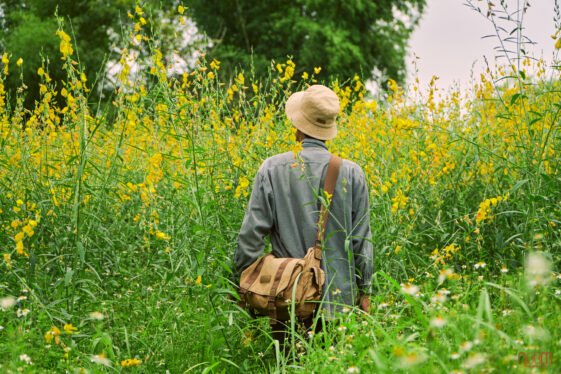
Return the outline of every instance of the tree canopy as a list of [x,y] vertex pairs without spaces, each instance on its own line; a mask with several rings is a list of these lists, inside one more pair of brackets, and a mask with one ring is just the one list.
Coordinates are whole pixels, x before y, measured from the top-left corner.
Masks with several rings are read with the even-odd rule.
[[125,15],[133,1],[123,0],[108,2],[104,0],[6,0],[0,13],[0,50],[8,51],[12,56],[12,73],[7,78],[6,85],[9,91],[19,86],[20,82],[19,74],[13,74],[20,69],[15,66],[17,60],[22,58],[21,70],[24,82],[29,88],[26,97],[26,107],[39,97],[37,69],[41,66],[43,61],[48,65],[49,74],[54,81],[60,81],[63,77],[58,49],[60,40],[56,33],[58,26],[55,12],[64,23],[64,28],[73,38],[72,42],[76,43],[78,56],[89,81],[94,81],[99,70],[103,70],[103,62],[109,53],[109,42],[108,27],[118,28],[122,13]]
[[214,46],[209,52],[210,57],[220,60],[225,67],[242,66],[247,67],[252,63],[258,74],[265,74],[270,65],[271,59],[284,60],[291,56],[297,65],[297,72],[309,71],[319,66],[325,76],[344,78],[350,78],[357,74],[369,79],[374,74],[384,79],[391,78],[403,82],[405,75],[405,60],[407,41],[425,6],[425,0],[351,0],[347,1],[327,0],[300,0],[293,2],[278,0],[261,1],[253,0],[195,0],[190,3],[192,14],[199,27],[213,40]]

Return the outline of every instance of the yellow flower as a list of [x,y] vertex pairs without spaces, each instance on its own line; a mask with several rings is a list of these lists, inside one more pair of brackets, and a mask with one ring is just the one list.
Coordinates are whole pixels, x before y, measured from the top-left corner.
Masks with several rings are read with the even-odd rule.
[[314,74],[316,74],[316,75],[320,73],[322,69],[321,67],[315,67],[314,70]]
[[3,256],[3,258],[5,262],[8,269],[11,269],[11,255],[8,253],[4,253]]
[[65,324],[63,328],[64,330],[67,334],[71,334],[78,331],[78,329],[74,326],[71,324]]
[[179,14],[183,14],[185,10],[185,7],[181,5],[179,5],[177,9],[177,10]]
[[16,61],[17,66],[21,66],[23,63],[23,59],[20,57],[17,61],[17,63]]
[[134,358],[132,359],[128,359],[121,361],[121,366],[124,367],[129,367],[138,366],[142,364],[142,362],[140,359]]
[[67,34],[62,30],[58,30],[56,33],[59,37],[61,39],[59,48],[62,55],[62,59],[64,60],[65,59],[73,54],[73,49],[71,43],[71,39],[69,35]]
[[163,240],[170,240],[171,238],[170,236],[163,232],[159,231],[157,231],[155,235],[158,239]]
[[50,344],[54,338],[55,344],[59,345],[60,343],[60,339],[59,337],[61,333],[60,329],[55,326],[53,326],[49,331],[45,333],[44,337],[46,344]]
[[22,255],[28,257],[28,254],[25,252],[23,243],[22,241],[18,241],[16,244],[16,250],[17,254]]
[[195,282],[198,286],[199,285],[202,283],[202,276],[200,275],[198,276],[197,277]]

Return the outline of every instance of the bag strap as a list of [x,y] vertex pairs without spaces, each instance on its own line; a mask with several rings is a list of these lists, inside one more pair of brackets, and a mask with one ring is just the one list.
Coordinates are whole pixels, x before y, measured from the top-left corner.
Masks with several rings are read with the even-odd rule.
[[285,269],[289,262],[293,260],[292,258],[287,258],[282,262],[277,271],[269,294],[268,301],[268,305],[269,315],[271,323],[277,319],[277,313],[275,302],[276,304],[276,295],[278,287]]
[[[330,197],[330,204],[333,197],[335,187],[338,177],[342,161],[340,157],[332,155],[327,169],[326,177],[324,183],[323,191],[327,192]],[[322,203],[318,219],[318,229],[316,239],[316,247],[320,249],[324,241],[325,231],[329,215],[329,204],[326,208]],[[321,250],[314,256],[319,260],[321,260]]]

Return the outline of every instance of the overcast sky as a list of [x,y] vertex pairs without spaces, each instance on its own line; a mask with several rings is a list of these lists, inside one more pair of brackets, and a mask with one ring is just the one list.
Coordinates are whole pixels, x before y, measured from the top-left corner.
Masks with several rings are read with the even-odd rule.
[[[409,75],[408,82],[412,82],[414,71],[412,64],[414,54],[419,57],[417,61],[418,73],[422,86],[426,86],[434,74],[439,77],[438,86],[445,89],[449,87],[456,81],[463,86],[468,84],[473,64],[473,69],[478,75],[485,67],[483,54],[491,61],[497,53],[492,48],[499,44],[496,38],[481,39],[482,37],[494,32],[492,25],[487,19],[464,5],[465,0],[427,0],[427,7],[423,16],[409,43],[409,56],[407,64]],[[530,7],[524,17],[525,34],[537,44],[528,48],[534,56],[539,57],[543,56],[547,61],[551,61],[555,42],[550,36],[556,32],[553,19],[554,13],[554,0],[530,0]],[[486,0],[481,1],[473,0],[474,4],[486,8]],[[506,0],[514,11],[518,0]],[[512,24],[504,24],[505,28],[512,29]],[[493,1],[498,4],[499,0]]]

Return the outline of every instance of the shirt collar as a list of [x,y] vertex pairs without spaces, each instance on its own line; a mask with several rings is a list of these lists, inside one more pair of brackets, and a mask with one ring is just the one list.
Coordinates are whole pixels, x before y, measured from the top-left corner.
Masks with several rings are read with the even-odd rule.
[[309,138],[305,138],[302,142],[302,147],[305,148],[322,148],[326,150],[328,150],[328,149],[325,143],[319,140]]

